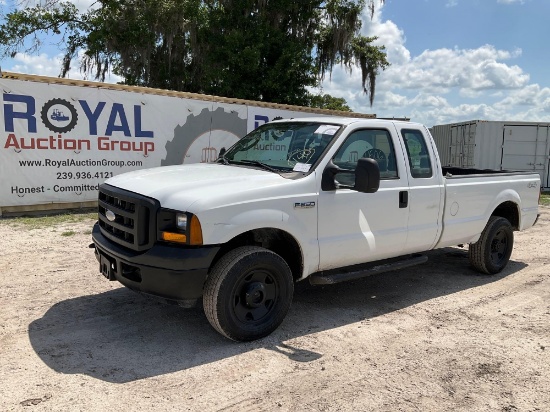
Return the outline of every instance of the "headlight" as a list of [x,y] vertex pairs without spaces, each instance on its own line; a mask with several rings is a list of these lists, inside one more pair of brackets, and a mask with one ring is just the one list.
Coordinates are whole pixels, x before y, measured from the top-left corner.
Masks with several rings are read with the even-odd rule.
[[161,209],[157,219],[158,239],[167,242],[191,245],[202,245],[202,230],[201,225],[197,217],[190,213],[181,212],[164,209]]
[[188,218],[186,214],[179,213],[177,214],[176,215],[176,225],[178,229],[185,231],[187,230],[187,220]]

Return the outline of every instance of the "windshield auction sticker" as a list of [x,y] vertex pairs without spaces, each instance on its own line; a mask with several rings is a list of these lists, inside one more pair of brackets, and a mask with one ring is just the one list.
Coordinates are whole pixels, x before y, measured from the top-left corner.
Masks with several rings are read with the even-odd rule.
[[293,169],[293,171],[301,172],[308,173],[311,167],[311,164],[301,163],[296,163],[296,164]]
[[318,134],[333,135],[337,132],[338,129],[339,128],[333,125],[321,125],[316,129],[314,133]]

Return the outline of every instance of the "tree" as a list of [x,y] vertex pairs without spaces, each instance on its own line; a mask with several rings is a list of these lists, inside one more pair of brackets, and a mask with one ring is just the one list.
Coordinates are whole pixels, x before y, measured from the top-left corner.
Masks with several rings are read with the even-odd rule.
[[317,95],[311,95],[311,96],[306,106],[319,108],[323,109],[344,111],[351,112],[351,109],[344,98],[340,98],[334,97],[328,94],[321,94]]
[[40,36],[53,34],[61,37],[64,56],[60,77],[68,73],[72,61],[82,52],[81,69],[102,81],[109,70],[123,78],[125,84],[145,86],[280,103],[304,105],[312,98],[307,88],[317,86],[336,64],[342,64],[349,70],[358,65],[362,73],[362,88],[373,103],[376,75],[389,65],[383,47],[371,44],[377,38],[360,36],[361,14],[366,6],[373,13],[376,0],[305,0],[301,1],[289,0],[98,0],[93,8],[81,12],[69,1],[49,0],[41,4],[12,11],[3,16],[3,23],[0,27],[0,51],[3,56],[24,52],[37,52],[41,47]]

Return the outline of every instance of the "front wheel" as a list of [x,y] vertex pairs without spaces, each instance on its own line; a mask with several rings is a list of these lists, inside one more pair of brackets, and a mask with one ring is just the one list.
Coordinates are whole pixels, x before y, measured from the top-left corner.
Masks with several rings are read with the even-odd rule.
[[241,341],[251,341],[267,336],[277,328],[283,321],[290,307],[294,290],[293,276],[285,260],[272,251],[257,246],[244,246],[231,251],[222,257],[216,264],[206,281],[203,296],[203,305],[206,316],[211,324],[218,332],[232,340]]
[[495,274],[500,272],[507,264],[510,258],[512,252],[514,240],[513,231],[510,222],[504,218],[496,216],[491,216],[478,241],[469,245],[469,256],[470,262],[474,268],[483,273],[490,274]]

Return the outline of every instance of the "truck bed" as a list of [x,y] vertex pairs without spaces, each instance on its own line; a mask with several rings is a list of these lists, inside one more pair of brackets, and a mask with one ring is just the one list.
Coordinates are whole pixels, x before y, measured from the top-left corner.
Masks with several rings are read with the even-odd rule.
[[515,230],[522,230],[532,225],[536,218],[538,209],[539,177],[537,173],[521,171],[507,171],[474,169],[453,167],[442,167],[445,187],[445,204],[443,214],[443,227],[442,234],[436,247],[442,247],[469,243],[477,241],[490,216],[497,207],[516,207],[522,205],[518,211],[519,215],[519,221],[511,223]]
[[508,175],[520,175],[531,174],[534,172],[522,171],[501,170],[487,169],[465,168],[447,166],[449,167],[442,167],[443,176],[446,178],[450,178],[463,177],[469,176],[473,177],[482,175],[483,176],[493,175],[497,176]]

